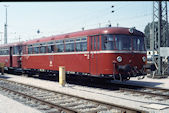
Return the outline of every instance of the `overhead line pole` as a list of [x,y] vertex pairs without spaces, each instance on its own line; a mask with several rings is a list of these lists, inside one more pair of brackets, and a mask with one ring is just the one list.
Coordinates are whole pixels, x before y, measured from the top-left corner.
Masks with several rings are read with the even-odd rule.
[[6,21],[4,25],[4,44],[7,44],[7,7],[9,6],[5,5],[3,6],[6,7]]
[[[168,46],[169,42],[168,44],[169,39],[168,34],[168,24],[167,5],[167,1],[153,1],[153,21],[152,32],[153,30],[152,35],[153,33],[152,38],[152,42],[150,42],[150,47],[152,47],[151,49],[153,52],[153,62],[156,64],[157,68],[157,69],[154,74],[153,77],[163,77],[168,74],[167,70],[168,70],[166,66],[167,65],[165,61],[164,63],[165,58],[160,55],[163,53],[160,53],[160,47],[168,47],[169,45]],[[155,54],[157,51],[157,55]]]

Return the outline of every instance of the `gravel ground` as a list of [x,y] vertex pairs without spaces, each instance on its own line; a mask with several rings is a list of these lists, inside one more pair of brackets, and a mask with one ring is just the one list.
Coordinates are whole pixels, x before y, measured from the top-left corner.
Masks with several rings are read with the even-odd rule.
[[[83,86],[79,86],[71,84],[66,84],[65,87],[60,86],[58,82],[42,80],[28,77],[23,76],[9,75],[6,74],[6,75],[0,77],[7,77],[8,80],[16,81],[17,82],[24,83],[40,87],[52,90],[80,96],[91,99],[97,99],[95,100],[105,101],[109,103],[119,104],[120,105],[127,106],[131,107],[148,111],[154,113],[159,113],[159,112],[163,113],[167,113],[169,112],[169,108],[158,110],[156,106],[165,105],[168,107],[169,107],[169,100],[162,101],[158,101],[154,99],[156,98],[144,98],[144,96],[138,97],[137,95],[133,96],[132,94],[126,93],[121,93],[118,91],[110,91],[102,89],[96,88],[91,88]],[[125,82],[126,83],[133,84],[146,85],[150,86],[157,87],[169,88],[169,79],[153,79],[147,78],[140,80],[135,79],[137,78],[133,78],[129,81]],[[4,113],[10,113],[12,113],[7,110],[4,112],[3,111],[3,110],[0,106],[0,113],[1,111]],[[27,109],[23,107],[22,106],[21,108],[19,104],[18,107],[20,108]],[[155,109],[151,109],[150,107],[155,107]],[[17,111],[17,109],[13,109],[13,111]],[[146,108],[146,106],[148,107],[150,108]],[[28,113],[30,112],[26,112],[24,113]],[[9,102],[5,102],[8,103],[9,105]],[[29,110],[24,110],[27,111]]]
[[41,112],[35,109],[28,106],[26,106],[18,102],[7,97],[0,94],[0,113],[41,113]]

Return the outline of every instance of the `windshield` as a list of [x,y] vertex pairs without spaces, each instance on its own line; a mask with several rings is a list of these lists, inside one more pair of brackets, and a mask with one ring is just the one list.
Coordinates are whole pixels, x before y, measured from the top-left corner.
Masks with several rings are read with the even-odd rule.
[[102,38],[102,50],[132,50],[133,47],[133,50],[138,51],[142,51],[146,50],[144,48],[144,41],[143,37],[139,36],[135,36],[123,35],[103,35]]
[[140,51],[144,51],[145,50],[144,46],[144,42],[143,37],[133,36],[132,40],[133,38],[133,50]]
[[106,35],[102,36],[102,50],[114,50],[115,48],[114,44],[115,46],[115,44],[114,40],[113,35]]
[[131,41],[131,36],[121,35],[116,35],[115,37],[116,45],[115,45],[117,50],[132,50]]

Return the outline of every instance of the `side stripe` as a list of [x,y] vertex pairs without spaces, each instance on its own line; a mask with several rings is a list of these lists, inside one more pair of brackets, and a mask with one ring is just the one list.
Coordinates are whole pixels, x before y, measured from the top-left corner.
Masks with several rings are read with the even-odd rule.
[[[86,51],[82,52],[67,52],[53,53],[47,53],[33,54],[24,54],[21,56],[37,56],[50,55],[65,55],[78,54],[88,54],[89,52],[89,51]],[[109,53],[135,53],[146,54],[146,51],[90,51],[91,52],[89,53],[96,54]]]
[[[53,53],[46,53],[34,54],[30,54],[16,55],[11,55],[14,56],[36,56],[51,55],[64,55],[79,54],[88,54],[89,52],[89,51],[85,51],[81,52],[67,52]],[[89,53],[95,54],[110,53],[134,53],[145,54],[148,52],[144,51],[90,51],[91,52]],[[1,56],[5,57],[6,56],[10,56],[8,55],[0,55]]]

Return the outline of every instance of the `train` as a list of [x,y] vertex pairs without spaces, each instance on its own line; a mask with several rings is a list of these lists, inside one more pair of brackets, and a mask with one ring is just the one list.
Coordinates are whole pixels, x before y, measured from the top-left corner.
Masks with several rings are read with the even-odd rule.
[[56,35],[20,42],[0,45],[0,63],[5,63],[5,71],[9,73],[25,73],[31,76],[31,75],[38,74],[39,76],[48,75],[58,75],[59,66],[65,66],[66,73],[72,73],[85,76],[89,76],[102,78],[106,78],[114,80],[128,80],[132,77],[144,76],[147,74],[146,69],[155,70],[151,66],[147,66],[147,58],[145,45],[144,40],[145,35],[140,31],[134,28],[120,27],[104,27],[102,28],[98,28],[79,31],[75,32]]

